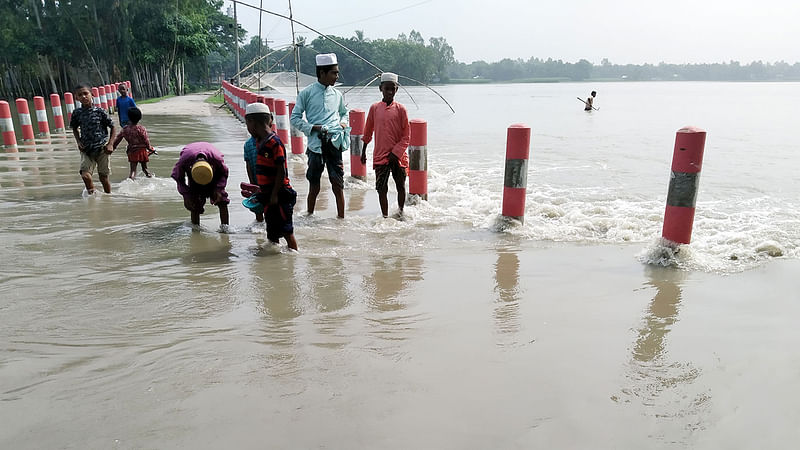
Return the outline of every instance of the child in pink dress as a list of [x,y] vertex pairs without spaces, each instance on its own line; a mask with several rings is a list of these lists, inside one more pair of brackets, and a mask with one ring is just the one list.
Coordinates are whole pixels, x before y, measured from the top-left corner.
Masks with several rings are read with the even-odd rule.
[[127,141],[127,154],[130,165],[130,170],[129,179],[135,179],[137,164],[140,163],[143,171],[147,177],[152,177],[152,173],[148,171],[147,164],[149,161],[149,155],[156,152],[150,143],[146,129],[137,123],[141,120],[142,115],[141,111],[135,107],[128,109],[128,116],[129,120],[127,124],[113,142],[113,147],[115,150],[123,138]]

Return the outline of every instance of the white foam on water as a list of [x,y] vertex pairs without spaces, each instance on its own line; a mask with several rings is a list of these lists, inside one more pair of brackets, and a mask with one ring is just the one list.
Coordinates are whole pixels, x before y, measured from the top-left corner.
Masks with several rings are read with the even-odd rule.
[[175,181],[171,178],[162,178],[155,175],[149,178],[142,173],[137,175],[137,178],[133,180],[127,178],[119,183],[116,189],[118,194],[128,197],[139,198],[152,198],[165,199],[175,197],[176,193]]

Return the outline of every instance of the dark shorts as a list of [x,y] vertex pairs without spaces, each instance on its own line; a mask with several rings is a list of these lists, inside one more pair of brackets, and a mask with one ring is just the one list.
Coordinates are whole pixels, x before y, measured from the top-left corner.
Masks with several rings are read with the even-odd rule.
[[342,152],[328,141],[324,141],[322,145],[322,154],[317,153],[307,150],[308,162],[308,169],[306,175],[307,180],[313,185],[319,185],[323,171],[327,166],[328,176],[332,185],[342,187],[344,186],[344,172],[342,156]]
[[404,185],[406,177],[406,169],[400,166],[399,162],[395,161],[384,165],[379,165],[374,167],[376,175],[376,190],[380,193],[386,193],[388,190],[388,180],[390,172],[397,185],[403,184]]
[[264,214],[266,224],[267,238],[272,242],[278,242],[280,238],[293,233],[293,222],[292,217],[297,195],[293,188],[283,188],[278,191],[278,201],[277,205],[268,205],[265,207]]
[[217,196],[213,196],[214,192],[215,186],[203,186],[192,184],[188,193],[184,195],[184,205],[187,210],[203,214],[206,199],[210,199],[211,204],[219,206],[229,204],[229,199],[227,193],[224,189],[217,192]]

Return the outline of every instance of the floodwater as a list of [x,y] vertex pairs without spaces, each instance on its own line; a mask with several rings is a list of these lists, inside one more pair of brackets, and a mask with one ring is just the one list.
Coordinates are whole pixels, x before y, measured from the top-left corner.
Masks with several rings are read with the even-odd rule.
[[[57,138],[0,154],[0,259],[0,448],[476,448],[698,448],[793,448],[799,439],[800,331],[794,322],[800,310],[800,205],[792,101],[800,92],[797,83],[615,83],[454,86],[437,88],[457,109],[454,115],[433,93],[415,87],[397,95],[412,117],[428,120],[429,201],[407,207],[404,220],[381,219],[371,170],[367,182],[347,179],[347,219],[337,220],[330,190],[320,197],[316,216],[303,216],[306,189],[304,158],[292,157],[288,168],[299,199],[294,221],[300,253],[271,247],[240,202],[238,183],[246,179],[240,151],[247,132],[233,117],[146,116],[143,121],[160,153],[150,159],[157,178],[128,181],[123,151],[113,155],[113,195],[83,196],[73,140]],[[675,131],[688,124],[708,130],[692,245],[671,256],[659,243]],[[233,233],[221,234],[215,207],[209,207],[194,230],[169,174],[183,144],[201,140],[213,142],[227,155]],[[506,126],[522,122],[533,128],[525,224],[508,227],[500,219]],[[376,87],[348,92],[349,107],[365,108],[380,97]],[[596,112],[585,113],[577,98],[597,89]]]

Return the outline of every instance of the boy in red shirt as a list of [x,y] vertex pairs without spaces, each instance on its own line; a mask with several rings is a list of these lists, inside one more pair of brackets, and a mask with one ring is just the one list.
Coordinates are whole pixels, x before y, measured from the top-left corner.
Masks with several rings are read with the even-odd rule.
[[298,249],[296,240],[293,234],[293,223],[292,216],[297,194],[291,187],[288,176],[285,146],[277,135],[272,130],[272,115],[267,105],[260,103],[252,103],[246,106],[245,120],[248,131],[256,141],[256,155],[255,177],[259,188],[256,194],[256,199],[264,206],[264,217],[266,224],[267,237],[270,242],[277,244],[282,236],[285,239],[289,248],[296,251]]
[[399,212],[402,216],[406,195],[405,182],[408,166],[408,159],[407,150],[410,140],[410,129],[407,111],[403,105],[394,101],[394,97],[399,87],[397,74],[386,72],[381,75],[381,82],[379,88],[383,96],[382,101],[371,105],[367,117],[363,136],[364,148],[361,159],[362,163],[366,163],[367,154],[366,150],[368,143],[372,141],[373,131],[375,135],[375,149],[373,153],[373,165],[376,175],[376,189],[378,193],[381,210],[383,217],[388,217],[388,180],[390,173],[396,183]]

